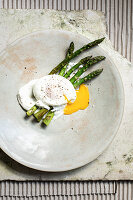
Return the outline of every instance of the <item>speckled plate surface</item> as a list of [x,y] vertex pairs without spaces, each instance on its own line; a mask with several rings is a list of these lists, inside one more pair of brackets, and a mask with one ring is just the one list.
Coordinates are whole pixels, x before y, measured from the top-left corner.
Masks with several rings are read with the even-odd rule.
[[104,51],[100,47],[96,47],[87,51],[73,61],[76,62],[83,57],[90,55],[102,55],[106,56],[106,60],[90,68],[89,71],[91,71],[101,67],[105,70],[99,77],[92,81],[87,83],[90,94],[90,105],[86,110],[80,111],[68,116],[64,116],[52,122],[49,127],[46,128],[42,127],[40,123],[36,123],[33,117],[27,118],[25,116],[25,112],[18,103],[16,97],[18,89],[30,80],[41,77],[48,74],[54,66],[64,59],[66,49],[71,41],[74,41],[76,50],[90,41],[83,36],[65,31],[49,30],[50,31],[38,32],[28,35],[27,35],[11,44],[0,56],[0,89],[1,93],[0,102],[1,107],[0,118],[0,147],[11,157],[22,164],[35,169],[46,171],[65,171],[80,167],[92,161],[102,153],[110,143],[114,137],[120,124],[123,112],[124,102],[124,97],[123,88],[120,76],[114,64]]

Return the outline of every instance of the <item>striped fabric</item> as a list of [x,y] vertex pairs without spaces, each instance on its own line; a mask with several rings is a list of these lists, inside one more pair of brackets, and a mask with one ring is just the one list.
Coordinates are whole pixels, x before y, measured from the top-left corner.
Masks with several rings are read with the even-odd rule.
[[114,181],[107,181],[103,182],[99,181],[78,181],[72,182],[68,181],[64,182],[48,181],[50,182],[34,181],[20,182],[14,181],[2,181],[0,184],[0,196],[28,196],[26,197],[35,196],[46,196],[51,195],[58,196],[62,195],[63,196],[83,195],[94,194],[115,194],[117,189],[116,182]]
[[[33,182],[35,181],[29,182],[20,182],[6,181],[0,183],[0,200],[10,200],[8,199],[17,200],[23,200],[21,199],[30,200],[32,199],[37,200],[89,200],[133,200],[133,182],[129,181],[118,181],[117,183],[113,182],[79,182],[79,186],[76,181],[75,183],[71,182],[64,183],[59,182]],[[87,190],[86,186],[88,185],[90,186]],[[63,188],[61,189],[58,184]],[[63,185],[67,184],[66,185],[68,186],[61,186]],[[88,191],[89,188],[90,194]]]
[[27,9],[40,9],[44,8],[47,9],[68,10],[77,10],[88,9],[99,10],[105,13],[107,20],[107,32],[110,39],[113,45],[116,50],[130,61],[133,61],[133,53],[132,48],[133,36],[132,32],[133,26],[132,20],[133,6],[133,1],[131,0],[0,0],[0,8],[6,8]]
[[[42,182],[34,181],[30,182],[2,181],[0,184],[0,200],[10,200],[8,199],[17,200],[23,200],[21,199],[30,200],[32,199],[37,200],[86,200],[133,200],[133,182],[129,181],[120,181],[112,182],[114,181],[106,182],[99,181],[91,182],[82,181],[68,182]],[[110,39],[116,50],[120,53],[130,61],[133,61],[132,43],[133,37],[132,31],[133,27],[132,21],[133,5],[133,0],[0,0],[0,8],[5,8],[28,9],[40,9],[44,8],[46,9],[69,10],[77,10],[88,9],[99,10],[105,13],[107,20],[107,32]]]

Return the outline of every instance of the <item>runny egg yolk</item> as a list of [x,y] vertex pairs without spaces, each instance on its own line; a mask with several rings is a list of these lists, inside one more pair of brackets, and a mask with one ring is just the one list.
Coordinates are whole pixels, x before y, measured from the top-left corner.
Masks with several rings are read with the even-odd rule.
[[76,99],[73,104],[70,100],[69,102],[66,96],[65,97],[67,101],[67,104],[65,108],[64,109],[64,114],[67,115],[71,114],[79,110],[83,110],[87,108],[89,103],[89,92],[87,87],[84,84],[80,85],[79,91],[78,89],[76,92]]

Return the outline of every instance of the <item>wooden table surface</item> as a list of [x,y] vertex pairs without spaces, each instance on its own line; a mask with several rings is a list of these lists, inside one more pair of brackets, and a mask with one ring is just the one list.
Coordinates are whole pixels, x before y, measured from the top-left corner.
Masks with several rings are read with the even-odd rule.
[[[132,20],[133,8],[133,0],[0,0],[0,8],[5,8],[34,9],[45,8],[61,10],[77,10],[88,9],[99,10],[105,13],[107,21],[107,32],[110,39],[113,45],[116,50],[130,61],[133,61],[133,54],[132,50],[133,42],[133,32],[132,34],[133,26]],[[38,199],[65,199],[69,200],[70,199],[95,199],[100,200],[104,199],[109,200],[116,199],[123,200],[133,200],[133,182],[129,181],[121,181],[111,182],[113,181],[102,183],[104,182],[87,182],[89,183],[83,182],[79,183],[69,183],[71,182],[63,183],[59,184],[66,184],[65,190],[74,190],[78,193],[74,193],[70,196],[60,196],[62,195],[54,196],[48,196],[34,197]],[[58,191],[59,183],[55,182],[54,184],[47,182],[43,183],[35,182],[30,182],[24,183],[10,181],[0,182],[0,199],[9,199],[9,196],[18,196],[18,199],[29,198],[24,196],[30,195],[29,200],[31,197],[40,195],[39,191],[43,188],[48,188],[47,194],[51,195],[53,191]],[[85,195],[85,191],[82,195],[75,196],[80,193],[80,191],[86,187],[86,184],[90,184],[90,192]],[[12,197],[12,199],[16,199],[16,197]],[[45,195],[45,189],[44,192]],[[58,194],[58,192],[55,193]]]

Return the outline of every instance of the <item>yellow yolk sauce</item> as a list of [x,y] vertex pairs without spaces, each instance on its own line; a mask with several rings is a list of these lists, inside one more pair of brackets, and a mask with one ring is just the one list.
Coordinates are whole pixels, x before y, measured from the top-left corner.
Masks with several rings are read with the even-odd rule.
[[87,87],[84,84],[80,85],[79,91],[78,89],[76,92],[76,99],[73,104],[72,102],[71,102],[67,100],[67,97],[65,97],[68,103],[67,104],[65,108],[64,109],[64,114],[67,115],[71,114],[79,110],[83,110],[87,108],[89,103],[89,92]]

